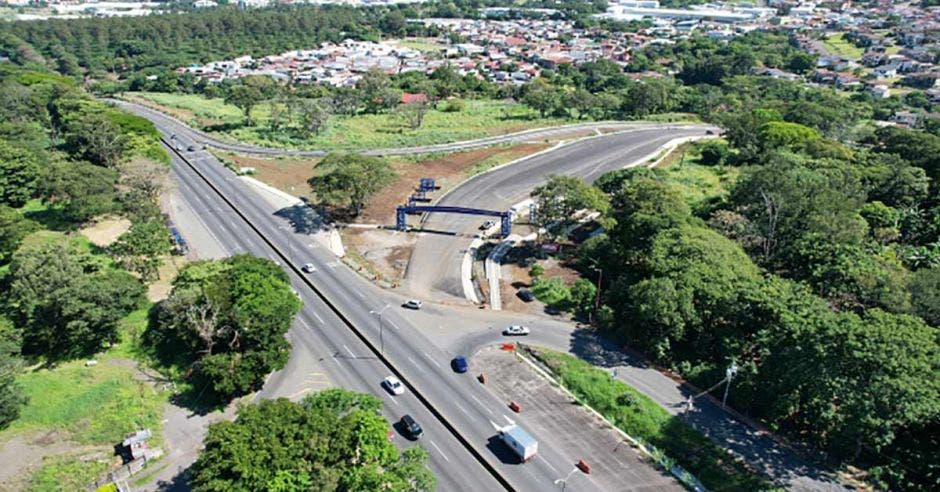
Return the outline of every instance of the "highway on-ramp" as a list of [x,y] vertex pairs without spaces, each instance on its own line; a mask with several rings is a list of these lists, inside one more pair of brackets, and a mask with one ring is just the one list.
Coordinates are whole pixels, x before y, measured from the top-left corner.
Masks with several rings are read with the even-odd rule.
[[[480,208],[503,211],[527,198],[532,190],[544,182],[552,174],[577,176],[592,182],[605,173],[631,165],[643,163],[669,142],[676,139],[705,136],[708,131],[716,132],[717,128],[701,125],[656,125],[638,127],[624,132],[584,139],[552,151],[536,155],[509,166],[505,166],[476,176],[464,182],[441,198],[435,205]],[[423,222],[409,262],[403,286],[415,296],[464,302],[464,292],[460,277],[462,258],[481,222],[477,216],[431,213]]]

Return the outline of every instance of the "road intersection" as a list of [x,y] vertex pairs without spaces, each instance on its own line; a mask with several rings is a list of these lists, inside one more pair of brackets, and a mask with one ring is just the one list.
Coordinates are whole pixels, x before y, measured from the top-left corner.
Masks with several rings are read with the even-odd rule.
[[[447,366],[454,354],[470,355],[481,347],[501,339],[493,326],[511,320],[508,313],[484,313],[474,309],[428,304],[418,314],[397,309],[405,298],[392,291],[382,290],[347,268],[331,268],[336,258],[323,248],[312,247],[306,232],[287,229],[273,207],[248,189],[207,151],[173,151],[173,173],[183,197],[229,254],[245,252],[269,258],[284,266],[305,305],[288,337],[294,347],[288,367],[271,376],[260,397],[298,397],[315,386],[330,384],[380,395],[390,422],[407,412],[420,421],[426,432],[421,444],[427,449],[441,490],[551,490],[560,470],[567,470],[579,459],[549,436],[536,435],[540,442],[539,459],[522,466],[503,461],[493,448],[494,428],[513,416],[525,426],[525,417],[512,415],[503,402],[469,375],[454,374]],[[585,175],[589,180],[655,149],[670,139],[704,131],[700,127],[675,129],[672,135],[661,128],[630,137],[614,134],[592,143],[565,149],[568,153],[519,167],[522,176],[536,181],[553,172]],[[152,120],[167,138],[174,134],[184,149],[205,143],[200,134],[176,121],[130,104],[124,106]],[[568,324],[551,321],[532,341],[563,349],[575,343],[580,333]],[[410,389],[404,395],[393,397],[379,387],[380,381],[394,371]],[[512,174],[487,173],[471,186],[503,185]],[[648,476],[651,484],[661,480],[661,472],[645,464],[630,475]],[[529,181],[499,192],[508,201],[532,188]],[[589,476],[578,484],[577,490],[602,490]],[[308,261],[318,266],[317,272],[305,275],[297,268]],[[652,376],[655,385],[680,386],[656,372],[661,379]],[[381,319],[371,314],[388,306]],[[440,340],[437,333],[452,334],[447,340]],[[806,490],[827,488],[811,486]]]

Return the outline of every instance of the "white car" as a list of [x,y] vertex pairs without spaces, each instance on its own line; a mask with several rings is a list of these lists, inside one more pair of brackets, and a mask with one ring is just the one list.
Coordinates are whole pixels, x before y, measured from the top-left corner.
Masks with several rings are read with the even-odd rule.
[[480,228],[482,230],[487,230],[495,226],[497,221],[493,220],[485,220],[487,221],[483,222]]
[[409,309],[418,310],[422,307],[422,302],[418,300],[414,299],[410,299],[403,304],[403,308],[404,307]]
[[503,335],[510,336],[521,336],[530,334],[530,329],[527,327],[519,325],[512,325],[503,330]]
[[402,395],[405,390],[404,386],[398,378],[394,376],[389,376],[382,381],[382,385],[390,392],[395,395]]
[[307,263],[302,266],[302,270],[307,273],[312,273],[317,271],[315,266],[311,263]]

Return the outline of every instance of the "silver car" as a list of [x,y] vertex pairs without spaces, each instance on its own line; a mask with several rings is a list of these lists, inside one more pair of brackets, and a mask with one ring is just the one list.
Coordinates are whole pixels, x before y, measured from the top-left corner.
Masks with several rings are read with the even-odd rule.
[[528,327],[519,325],[511,325],[503,330],[503,335],[508,336],[522,336],[530,334],[530,329]]

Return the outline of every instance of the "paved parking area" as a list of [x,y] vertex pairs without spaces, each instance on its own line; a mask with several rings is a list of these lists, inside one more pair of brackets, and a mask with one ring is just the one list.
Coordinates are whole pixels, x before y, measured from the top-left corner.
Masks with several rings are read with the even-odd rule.
[[[486,367],[487,387],[505,402],[514,401],[521,405],[521,414],[508,414],[540,441],[573,457],[572,470],[579,458],[584,460],[592,467],[589,479],[577,471],[568,478],[565,490],[578,491],[578,481],[590,479],[605,491],[681,491],[685,489],[667,473],[646,460],[603,421],[593,415],[519,359],[514,353],[500,350],[499,346],[489,346],[473,356],[473,367]],[[565,470],[560,475],[565,476],[570,470]]]

